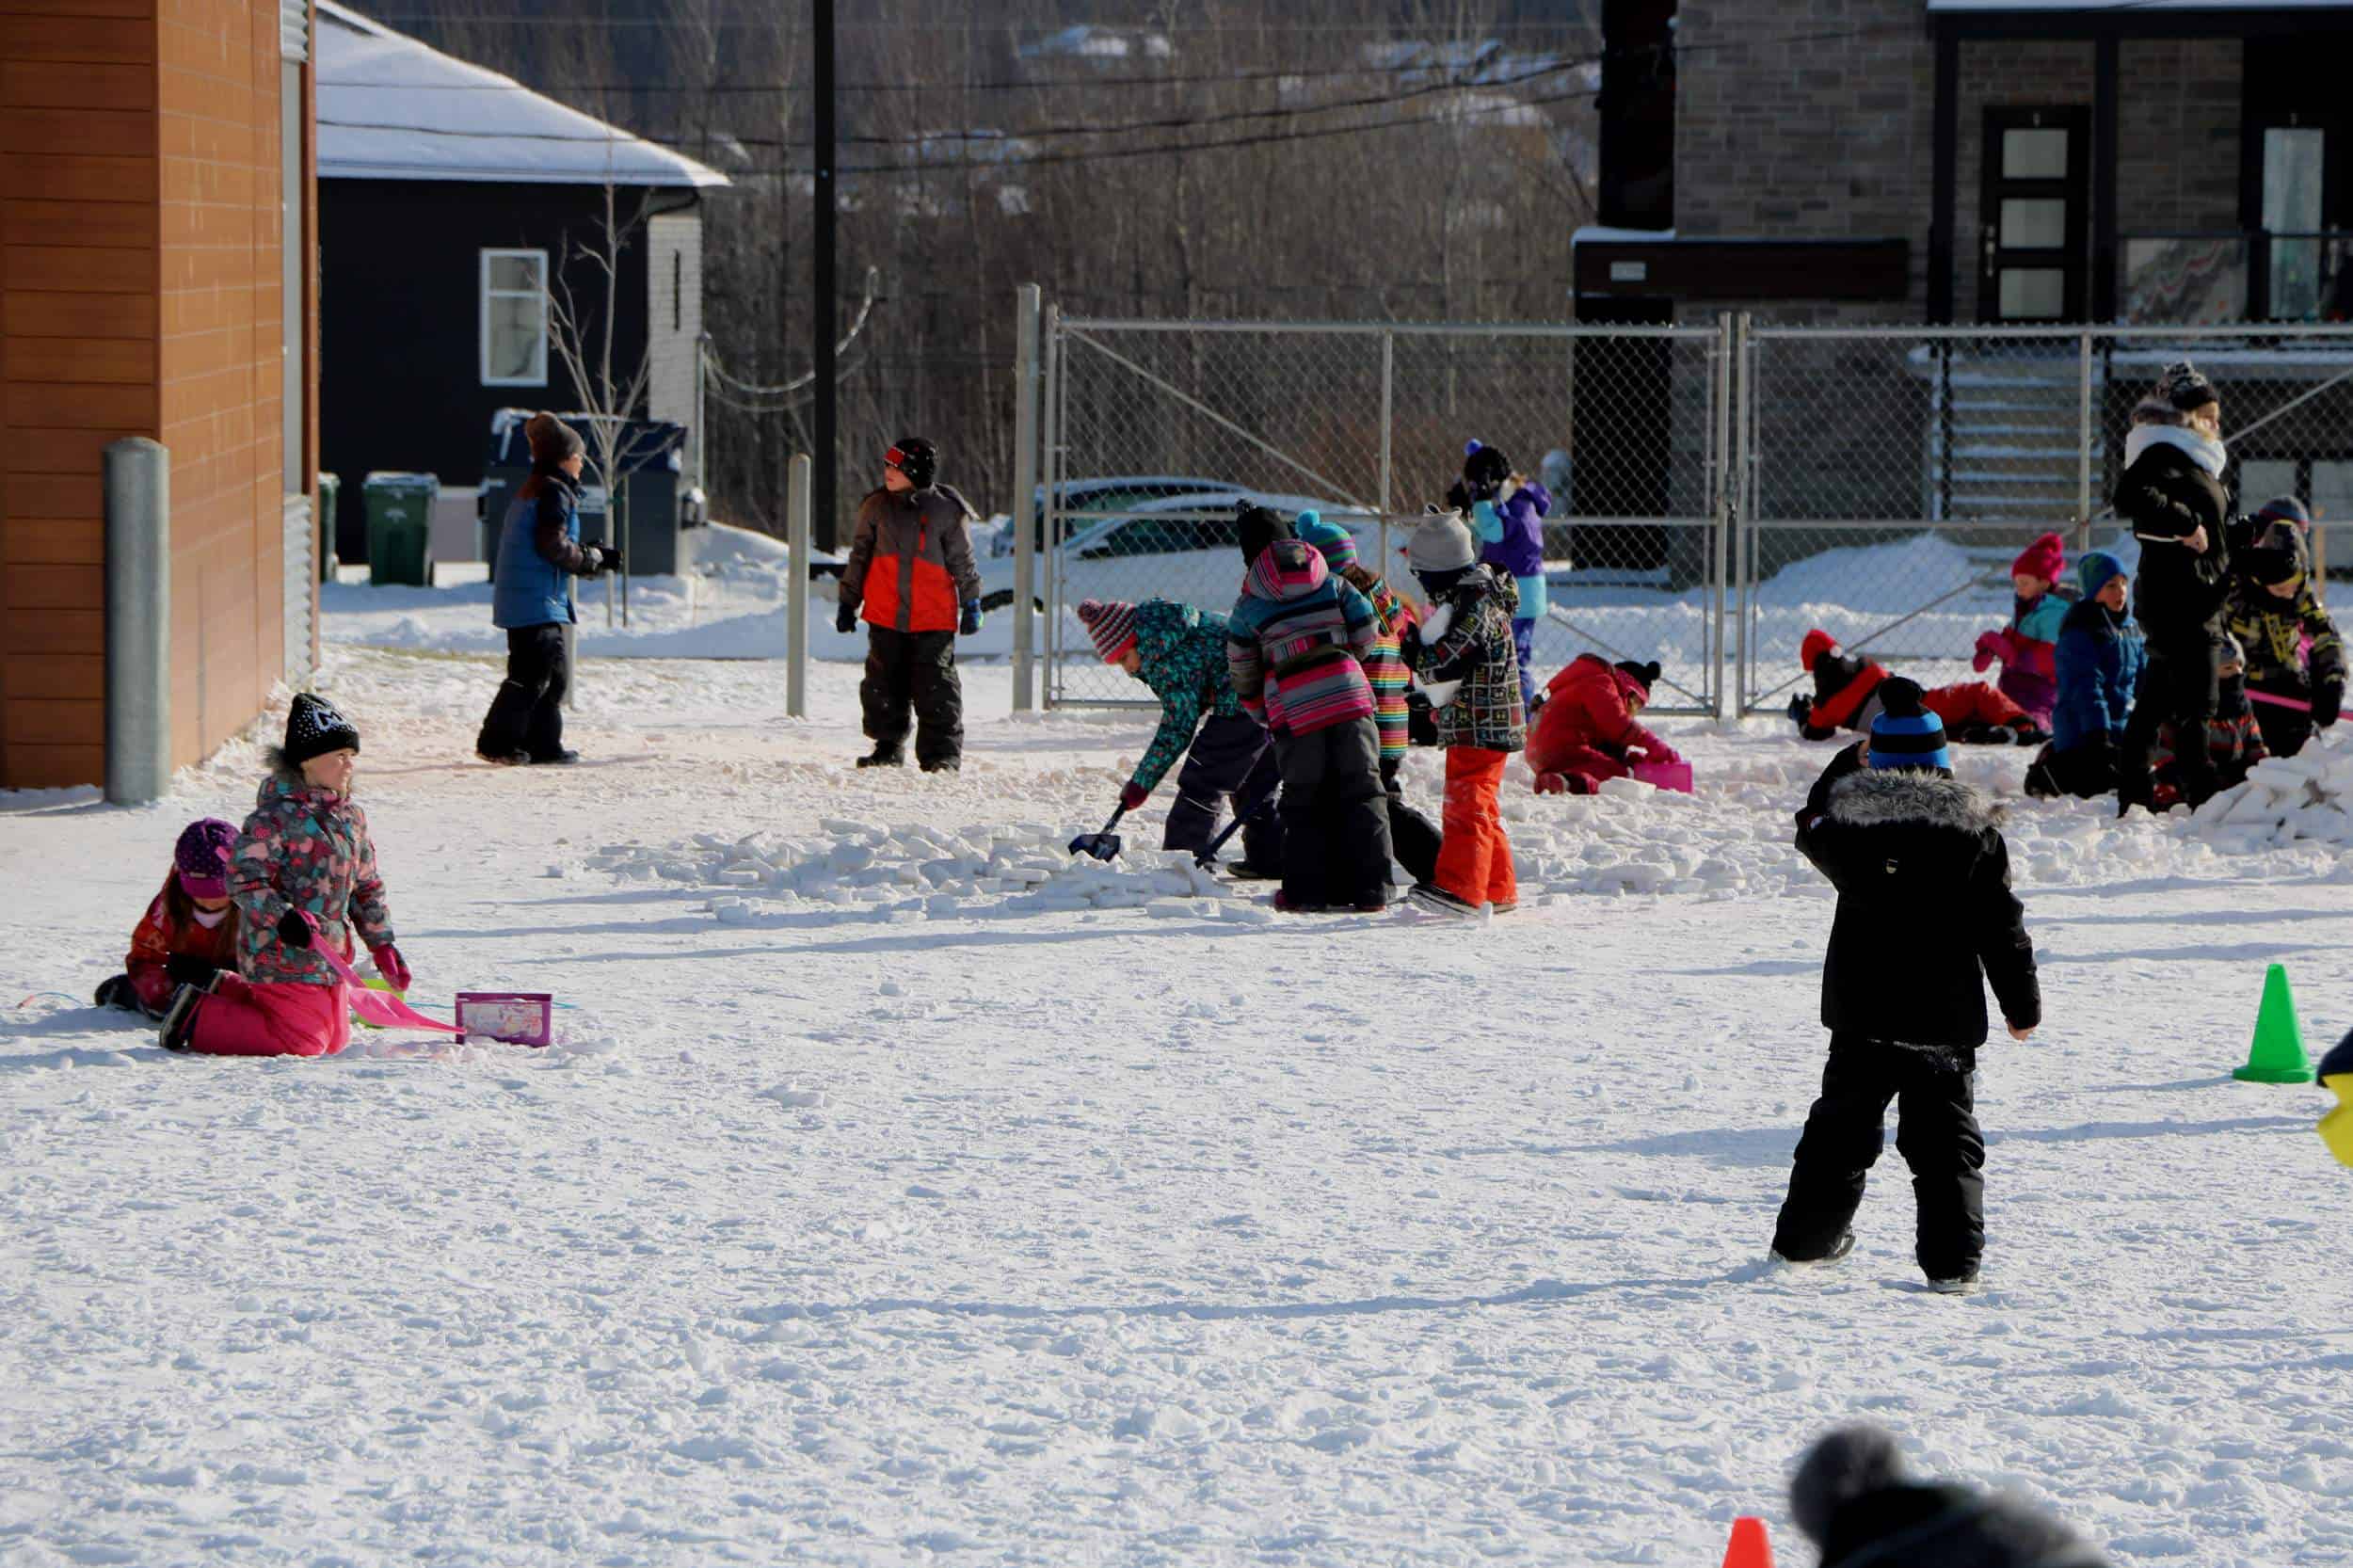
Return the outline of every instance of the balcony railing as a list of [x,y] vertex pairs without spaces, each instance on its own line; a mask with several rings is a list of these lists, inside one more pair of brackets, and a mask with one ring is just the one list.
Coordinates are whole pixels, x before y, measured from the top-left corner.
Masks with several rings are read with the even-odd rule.
[[2124,320],[2136,324],[2224,325],[2247,321],[2353,321],[2353,230],[2306,233],[2224,232],[2128,234],[2121,237],[2121,299]]

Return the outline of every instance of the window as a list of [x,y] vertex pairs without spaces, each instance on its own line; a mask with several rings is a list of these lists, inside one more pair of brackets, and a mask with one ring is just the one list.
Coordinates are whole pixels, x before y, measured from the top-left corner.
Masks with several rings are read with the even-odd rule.
[[481,380],[487,386],[543,386],[547,384],[548,329],[547,252],[543,250],[485,250],[481,252]]

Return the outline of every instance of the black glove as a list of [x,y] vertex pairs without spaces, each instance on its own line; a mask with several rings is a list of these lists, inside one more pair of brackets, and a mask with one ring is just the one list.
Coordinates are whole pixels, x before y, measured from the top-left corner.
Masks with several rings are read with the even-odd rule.
[[2312,722],[2317,729],[2325,730],[2332,727],[2340,715],[2344,693],[2343,682],[2329,681],[2316,686],[2312,699],[2311,712]]
[[276,932],[282,944],[306,951],[312,946],[313,929],[302,911],[290,907],[277,923]]
[[620,546],[613,543],[602,543],[595,547],[600,556],[600,574],[616,574],[624,570],[624,556]]
[[1801,694],[1791,698],[1785,711],[1801,730],[1807,728],[1811,720],[1812,702]]
[[856,628],[858,611],[858,604],[844,598],[839,604],[836,616],[837,631],[843,634],[851,633]]
[[212,961],[196,955],[173,954],[167,957],[165,968],[168,977],[176,984],[209,985],[221,967]]
[[134,985],[126,974],[118,974],[105,981],[98,987],[93,1000],[97,1006],[136,1012],[144,1011]]

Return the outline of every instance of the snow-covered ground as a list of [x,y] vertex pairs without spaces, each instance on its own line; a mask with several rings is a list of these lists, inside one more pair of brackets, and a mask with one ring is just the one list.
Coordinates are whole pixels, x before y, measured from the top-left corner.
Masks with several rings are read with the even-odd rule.
[[[1099,825],[1150,722],[1135,715],[1011,716],[1003,664],[968,667],[971,749],[961,777],[856,774],[855,666],[817,664],[810,721],[786,721],[777,664],[590,658],[572,735],[591,764],[564,772],[490,770],[467,756],[497,670],[486,658],[340,648],[322,680],[363,729],[362,785],[421,1005],[463,987],[553,990],[561,1042],[547,1052],[372,1033],[339,1060],[269,1064],[167,1057],[134,1021],[88,1009],[190,816],[245,810],[258,760],[241,743],[142,810],[52,794],[0,805],[0,1563],[1030,1563],[1716,1562],[1735,1514],[1764,1513],[1788,1563],[1806,1560],[1781,1500],[1786,1464],[1827,1423],[1865,1414],[1901,1430],[1921,1467],[2024,1490],[2105,1541],[2119,1564],[2353,1563],[2353,1181],[2311,1132],[2321,1093],[2235,1082],[2267,961],[2290,967],[2316,1046],[2346,1027],[2347,852],[2308,840],[2228,856],[2187,825],[2018,801],[2011,829],[2051,1017],[2031,1045],[1986,1048],[1990,1288],[1972,1299],[1926,1295],[1910,1259],[1910,1191],[1891,1148],[1844,1266],[1790,1279],[1760,1267],[1797,1131],[1821,1069],[1817,985],[1831,904],[1785,846],[1790,812],[1826,755],[1772,722],[1661,726],[1699,766],[1694,799],[1536,800],[1515,768],[1506,802],[1540,898],[1487,926],[1393,914],[1266,921],[1150,864],[1166,792],[1125,826],[1136,879],[1030,878],[1060,837]],[[2013,795],[2026,752],[1977,750],[1963,771]],[[1436,760],[1416,754],[1409,787],[1434,808]]]

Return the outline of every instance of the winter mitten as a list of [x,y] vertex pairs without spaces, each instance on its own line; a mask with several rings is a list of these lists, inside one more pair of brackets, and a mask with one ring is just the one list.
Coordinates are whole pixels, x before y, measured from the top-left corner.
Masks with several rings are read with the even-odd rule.
[[1132,811],[1141,808],[1148,797],[1148,791],[1132,780],[1123,786],[1120,795],[1120,806],[1125,810]]
[[2039,745],[2051,740],[2050,732],[2029,719],[2015,722],[2013,728],[2013,744],[2022,746]]
[[598,552],[600,574],[617,574],[624,570],[624,558],[622,549],[616,544],[604,543],[595,547]]
[[2005,726],[1977,722],[1958,727],[1953,738],[1964,744],[2006,744],[2011,742],[2011,731]]
[[844,599],[839,603],[836,617],[837,632],[847,635],[854,631],[856,623],[858,609],[857,603]]
[[960,635],[975,635],[982,628],[984,618],[981,601],[976,599],[963,601],[958,631]]
[[2311,719],[2315,728],[2324,730],[2332,727],[2340,715],[2344,691],[2343,682],[2329,681],[2321,684],[2314,689],[2311,706]]
[[1976,650],[1972,662],[1973,671],[1982,674],[1994,663],[2000,661],[2005,655],[2004,642],[2000,632],[1988,631],[1980,633],[1976,643]]
[[379,973],[396,991],[404,992],[409,988],[412,977],[409,968],[394,945],[389,942],[374,947],[370,951]]
[[104,1008],[115,1008],[127,1011],[144,1011],[135,987],[127,975],[119,974],[109,978],[98,987],[93,999],[95,1005]]
[[166,974],[176,984],[191,984],[209,988],[220,967],[212,961],[196,955],[174,954],[168,957],[165,964]]
[[1498,542],[1502,536],[1502,522],[1495,502],[1481,499],[1473,505],[1468,520],[1476,536],[1486,542]]
[[294,948],[306,950],[312,946],[313,927],[308,916],[297,908],[289,908],[277,923],[276,932],[281,943]]
[[1812,702],[1801,694],[1792,696],[1785,710],[1789,716],[1801,731],[1808,728],[1812,716]]

